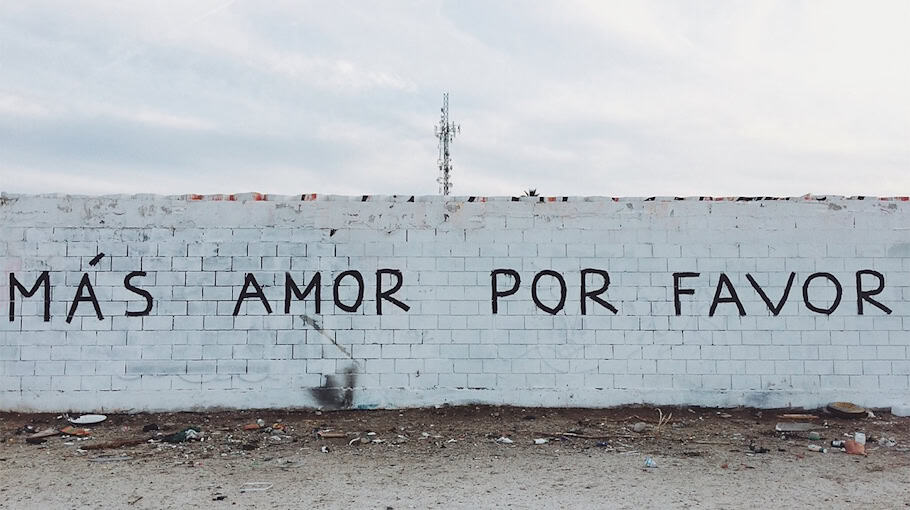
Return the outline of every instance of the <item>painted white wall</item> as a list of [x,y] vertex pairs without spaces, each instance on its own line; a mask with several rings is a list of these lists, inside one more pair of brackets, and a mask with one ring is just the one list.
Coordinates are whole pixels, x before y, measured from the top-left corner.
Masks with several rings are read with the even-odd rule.
[[[907,348],[910,310],[910,205],[906,201],[844,198],[744,201],[655,200],[569,197],[566,201],[416,197],[323,197],[302,202],[299,197],[237,196],[235,201],[153,196],[76,197],[3,195],[0,205],[0,410],[62,411],[334,406],[348,394],[354,407],[397,407],[471,402],[556,406],[605,406],[632,403],[814,407],[836,399],[883,407],[906,404],[910,374]],[[803,301],[803,282],[814,272],[829,272],[843,285],[842,301],[830,316],[810,311]],[[559,271],[568,285],[565,307],[554,316],[538,308],[531,299],[531,281],[540,270]],[[343,312],[332,303],[333,278],[348,269],[361,271],[366,282],[363,303],[356,313]],[[608,270],[612,285],[602,296],[619,310],[615,315],[589,299],[586,316],[580,314],[580,269]],[[13,321],[8,321],[10,272],[29,289],[43,271],[50,271],[52,319],[44,322],[41,291],[26,299],[17,293]],[[406,312],[385,301],[382,316],[376,314],[375,271],[381,268],[401,269],[404,287],[394,295],[411,308]],[[868,303],[858,315],[855,277],[858,270],[878,270],[885,278],[885,290],[873,297],[894,310],[889,315]],[[317,270],[322,274],[320,314],[311,296],[284,313],[284,273],[289,272],[302,290]],[[491,270],[516,269],[522,280],[517,294],[500,298],[498,314],[491,312]],[[720,303],[713,318],[708,313],[721,272],[729,276],[747,315],[740,316],[734,303]],[[89,277],[105,319],[98,320],[90,302],[80,303],[70,324],[65,319],[83,274]],[[247,272],[254,274],[273,308],[270,315],[256,298],[245,300],[237,317],[232,314]],[[745,276],[749,273],[774,302],[780,298],[791,271],[797,276],[780,316],[773,316]],[[131,271],[147,272],[132,282],[154,296],[153,310],[145,317],[124,316],[145,306],[145,298],[124,288],[123,279]],[[833,286],[818,278],[809,288],[810,302],[825,308],[834,298]],[[681,282],[695,294],[681,296],[681,315],[674,312],[673,272],[700,272]],[[540,301],[552,307],[560,298],[555,279],[543,277],[539,286]],[[348,304],[356,297],[352,279],[345,279],[339,297]],[[89,263],[99,252],[105,254],[94,267]],[[318,389],[351,385],[353,390]]]

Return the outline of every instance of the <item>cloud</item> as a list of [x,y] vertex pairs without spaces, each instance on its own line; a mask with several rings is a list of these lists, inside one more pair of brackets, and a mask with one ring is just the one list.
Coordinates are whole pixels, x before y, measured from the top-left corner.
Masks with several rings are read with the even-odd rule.
[[95,181],[99,192],[150,188],[164,193],[261,191],[276,193],[436,193],[436,140],[432,135],[443,90],[451,91],[452,117],[463,129],[453,146],[455,193],[477,195],[516,194],[531,186],[553,195],[797,195],[807,193],[906,195],[910,186],[910,72],[902,50],[910,46],[910,5],[905,2],[723,3],[578,1],[562,4],[515,2],[254,2],[221,0],[197,3],[161,2],[151,4],[82,2],[77,6],[14,1],[0,6],[0,190],[84,191]]

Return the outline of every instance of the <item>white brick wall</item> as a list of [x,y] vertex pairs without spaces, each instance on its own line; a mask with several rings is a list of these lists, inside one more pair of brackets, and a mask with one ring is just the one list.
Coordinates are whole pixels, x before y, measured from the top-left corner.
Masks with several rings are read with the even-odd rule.
[[[146,196],[100,198],[2,195],[0,211],[0,410],[173,410],[206,407],[338,406],[379,407],[475,402],[538,405],[606,406],[627,403],[778,406],[816,406],[838,398],[878,407],[906,403],[910,382],[910,306],[910,205],[906,201],[844,198],[743,201],[656,200],[595,198],[443,200],[437,197],[323,197],[220,200]],[[839,306],[830,314],[811,311],[804,299],[804,284],[813,273],[829,273],[841,286]],[[590,268],[609,272],[610,287],[598,296],[617,308],[615,315],[589,297],[582,316],[581,270]],[[406,311],[386,299],[378,316],[376,277],[378,269],[400,270],[403,287],[392,295],[410,308]],[[884,276],[884,289],[871,297],[893,310],[889,315],[865,299],[858,314],[857,271],[875,271]],[[497,299],[498,313],[492,314],[491,272],[495,269],[515,270],[521,280],[517,292]],[[818,276],[806,290],[810,305],[827,310],[838,294],[826,277]],[[49,321],[44,321],[43,286],[27,298],[16,288],[10,304],[10,273],[29,291],[45,270],[50,279]],[[319,314],[315,304],[316,288],[301,302],[291,292],[290,313],[285,313],[286,272],[302,293],[318,270],[321,277]],[[233,316],[247,273],[253,273],[273,313],[268,313],[258,297],[247,297]],[[86,288],[70,322],[66,320],[83,275],[87,275],[104,319],[98,320]],[[534,304],[530,288],[537,272],[557,271],[567,287],[562,308],[559,280],[548,273],[540,278],[536,292],[543,306],[561,309],[553,316]],[[355,278],[335,279],[349,269],[361,273],[364,291],[356,312],[346,312],[333,303],[333,291],[349,307],[359,300]],[[775,306],[782,297],[791,271],[797,275],[776,317],[749,281],[748,274]],[[746,315],[741,316],[727,286],[722,286],[714,315],[709,314],[721,274],[727,276]],[[124,278],[136,270],[132,285],[149,293],[153,304],[148,315],[128,316],[145,308],[145,297],[124,287]],[[596,292],[604,281],[594,273],[584,280],[587,292]],[[515,280],[505,274],[496,278],[499,292],[510,291]],[[879,281],[866,273],[862,288],[873,292]],[[386,273],[381,280],[383,292],[392,289],[396,278]],[[673,273],[699,273],[681,279],[676,294]]]

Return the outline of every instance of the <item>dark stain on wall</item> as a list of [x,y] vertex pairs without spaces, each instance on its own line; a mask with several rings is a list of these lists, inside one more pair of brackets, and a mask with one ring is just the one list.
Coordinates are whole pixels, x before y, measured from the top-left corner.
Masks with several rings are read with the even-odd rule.
[[351,408],[353,404],[354,386],[356,385],[357,375],[354,367],[349,367],[345,369],[344,374],[325,376],[325,381],[322,386],[315,388],[310,388],[310,392],[313,398],[318,404],[320,408],[331,410],[346,409]]

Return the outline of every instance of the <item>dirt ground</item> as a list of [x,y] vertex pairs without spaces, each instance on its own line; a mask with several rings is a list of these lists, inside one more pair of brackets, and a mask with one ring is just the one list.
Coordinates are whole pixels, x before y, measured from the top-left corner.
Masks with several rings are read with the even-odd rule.
[[[262,411],[109,415],[106,421],[88,428],[88,436],[54,435],[37,445],[25,442],[31,431],[69,426],[62,415],[0,413],[0,508],[382,508],[645,508],[910,507],[910,418],[896,418],[880,410],[875,417],[852,420],[833,417],[823,410],[803,411],[739,409],[663,408],[664,423],[655,407],[637,407],[591,410],[472,406],[400,410],[338,411]],[[821,440],[809,440],[807,432],[781,434],[774,427],[787,412],[813,413]],[[867,434],[866,456],[850,455],[829,446],[831,440],[849,439],[857,431]],[[164,437],[195,426],[202,434],[184,442],[168,443]],[[809,451],[808,444],[827,445],[828,453]],[[259,420],[265,425],[255,430],[243,430]],[[645,467],[648,456],[657,467]]]

